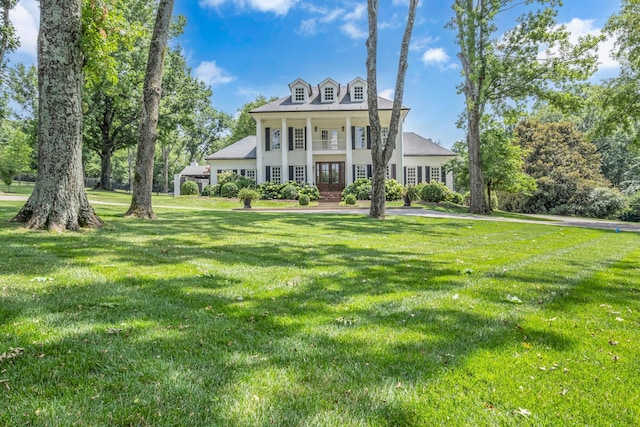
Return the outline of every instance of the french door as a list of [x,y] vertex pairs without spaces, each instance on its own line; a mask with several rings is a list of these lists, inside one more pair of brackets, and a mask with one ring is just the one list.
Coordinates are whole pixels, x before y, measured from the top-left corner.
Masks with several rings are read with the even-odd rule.
[[345,187],[345,162],[316,162],[316,182],[320,191],[342,191]]

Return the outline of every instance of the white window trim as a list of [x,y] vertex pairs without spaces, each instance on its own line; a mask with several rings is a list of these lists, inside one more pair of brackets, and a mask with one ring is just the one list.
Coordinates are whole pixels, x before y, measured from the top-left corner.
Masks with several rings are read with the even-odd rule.
[[[356,126],[355,129],[355,149],[361,150],[363,149],[367,149],[367,136],[366,127],[362,127]],[[360,135],[359,134],[359,129],[363,129]]]
[[305,148],[305,129],[303,128],[294,128],[294,137],[293,146],[294,150],[304,150]]
[[[271,182],[277,184],[281,184],[282,182],[282,170],[281,166],[272,166],[271,169]],[[278,176],[278,180],[275,179],[276,174]]]
[[432,166],[430,169],[430,180],[433,181],[437,182],[441,182],[441,167],[439,166]]
[[304,184],[305,182],[305,166],[294,166],[293,169],[293,180],[300,184]]
[[367,178],[367,165],[355,165],[355,173],[354,180],[362,178]]
[[417,185],[417,167],[407,167],[407,180],[406,184],[409,185]]
[[353,95],[354,101],[363,101],[364,99],[364,87],[360,85],[358,85],[353,87]]
[[[271,128],[270,142],[270,146],[271,150],[277,150],[281,149],[282,145],[282,140],[281,129],[279,128]],[[277,147],[273,144],[276,140],[276,133],[277,135],[278,146]]]

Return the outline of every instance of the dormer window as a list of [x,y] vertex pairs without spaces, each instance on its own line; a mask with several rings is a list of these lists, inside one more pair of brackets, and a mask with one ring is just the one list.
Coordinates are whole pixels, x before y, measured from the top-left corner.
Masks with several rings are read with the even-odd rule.
[[330,86],[329,87],[325,87],[324,92],[324,100],[328,102],[333,101],[334,101],[334,88]]
[[295,102],[305,102],[305,92],[304,88],[300,87],[296,87],[298,88],[295,88]]
[[364,99],[364,88],[361,86],[355,86],[354,89],[353,93],[354,95],[354,101],[363,101]]
[[311,95],[311,86],[302,79],[297,79],[289,85],[291,92],[291,102],[299,104],[308,102]]

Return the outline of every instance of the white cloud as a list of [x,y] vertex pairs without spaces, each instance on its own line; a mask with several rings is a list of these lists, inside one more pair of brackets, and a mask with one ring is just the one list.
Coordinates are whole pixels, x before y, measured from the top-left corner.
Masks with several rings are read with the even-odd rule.
[[449,56],[444,49],[440,48],[432,48],[427,50],[426,50],[422,56],[422,60],[425,65],[436,64],[444,64],[449,62]]
[[194,76],[206,84],[210,85],[225,84],[235,80],[236,78],[228,74],[213,61],[202,61],[194,70]]
[[230,3],[241,9],[250,9],[262,12],[269,12],[274,13],[277,15],[286,15],[291,8],[295,6],[298,0],[200,0],[199,5],[204,8],[217,8],[222,6],[227,3]]
[[351,12],[345,15],[344,18],[345,21],[362,20],[366,16],[367,8],[367,7],[365,3],[359,3],[361,4],[357,4],[353,12]]
[[368,37],[368,32],[361,29],[353,22],[347,22],[341,26],[342,32],[352,39],[364,39]]
[[16,34],[20,40],[20,45],[17,51],[31,56],[35,59],[37,56],[37,40],[39,28],[39,4],[34,0],[21,0],[10,12],[10,18],[16,30]]
[[301,21],[300,25],[297,31],[297,33],[301,35],[306,36],[314,35],[318,33],[318,28],[316,19],[311,18]]

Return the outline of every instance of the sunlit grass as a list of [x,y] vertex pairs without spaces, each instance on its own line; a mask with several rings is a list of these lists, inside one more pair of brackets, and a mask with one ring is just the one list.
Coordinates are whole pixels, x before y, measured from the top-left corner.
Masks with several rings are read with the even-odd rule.
[[[513,223],[391,216],[382,222],[359,216],[270,213],[207,209],[199,199],[154,199],[160,219],[153,222],[122,218],[123,205],[94,205],[107,226],[102,230],[59,234],[28,232],[6,222],[22,205],[17,202],[0,202],[0,354],[25,349],[0,361],[0,425],[332,425],[636,425],[640,424],[638,355],[640,351],[640,240],[636,234]],[[128,195],[89,193],[90,197],[117,204]]]

